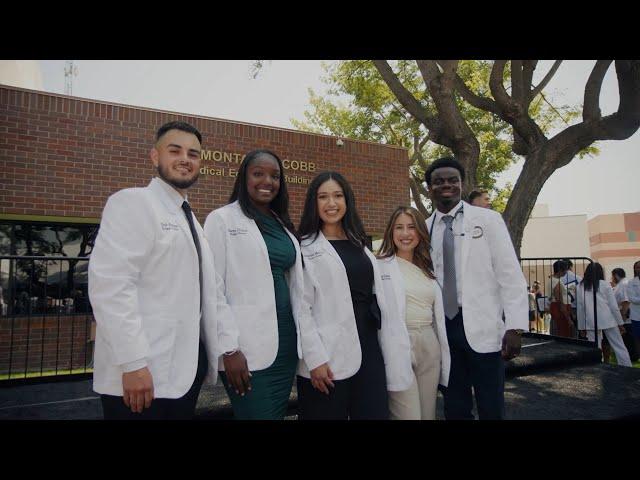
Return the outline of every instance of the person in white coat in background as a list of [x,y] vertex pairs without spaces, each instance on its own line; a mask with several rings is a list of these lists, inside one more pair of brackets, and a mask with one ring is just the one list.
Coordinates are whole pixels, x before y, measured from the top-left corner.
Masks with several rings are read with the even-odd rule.
[[634,277],[628,282],[626,290],[627,296],[629,300],[629,317],[631,321],[632,332],[635,342],[637,352],[640,352],[640,260],[634,263],[633,267]]
[[589,341],[595,341],[594,300],[594,291],[597,316],[598,347],[601,348],[603,334],[605,335],[616,357],[618,365],[632,367],[630,358],[622,337],[624,331],[623,320],[611,286],[605,279],[602,266],[598,263],[590,263],[585,270],[583,278],[576,291],[578,328],[582,336],[585,332]]
[[234,348],[224,352],[219,368],[224,370],[221,377],[232,404],[235,419],[264,420],[284,419],[301,350],[298,335],[303,287],[302,257],[294,228],[289,216],[289,199],[281,160],[275,153],[268,150],[254,150],[246,155],[239,170],[229,204],[210,213],[205,221],[204,232],[210,243],[217,268],[224,281],[224,294],[234,314],[235,325],[221,335],[229,339]]
[[188,203],[187,190],[198,180],[202,135],[192,126],[183,122],[170,122],[159,128],[150,156],[158,174],[146,188],[126,188],[110,196],[103,211],[100,227],[90,259],[88,273],[90,298],[96,323],[93,387],[100,394],[105,419],[189,419],[193,417],[199,392],[207,371],[215,384],[219,348],[217,333],[231,318],[231,313],[222,295],[221,285],[203,232]]
[[380,348],[385,344],[381,337],[391,333],[383,321],[385,309],[384,296],[376,295],[380,277],[377,261],[366,245],[368,240],[356,208],[354,194],[347,180],[337,172],[323,172],[315,177],[308,189],[299,230],[305,266],[305,300],[312,321],[301,326],[302,359],[299,363],[297,382],[299,413],[299,420],[388,419],[389,414],[385,364],[391,359]]
[[625,332],[623,335],[623,339],[630,357],[631,362],[637,361],[639,357],[634,340],[632,329],[632,323],[630,317],[630,304],[627,293],[627,286],[629,282],[626,276],[626,271],[619,267],[612,270],[611,281],[611,285],[623,319]]
[[409,359],[399,366],[403,369],[395,373],[387,364],[387,384],[389,392],[390,418],[394,420],[435,420],[438,384],[447,385],[449,376],[450,360],[441,290],[435,279],[433,264],[429,251],[430,243],[424,217],[414,208],[401,206],[394,211],[386,227],[378,258],[382,282],[380,294],[384,294],[390,323],[395,327],[396,333],[390,340],[397,351],[393,356],[397,363],[409,353]]

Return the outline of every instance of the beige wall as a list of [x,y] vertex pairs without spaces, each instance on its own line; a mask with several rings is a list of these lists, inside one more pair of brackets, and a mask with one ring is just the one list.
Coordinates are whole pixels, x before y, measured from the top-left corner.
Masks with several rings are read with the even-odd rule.
[[589,235],[586,215],[572,215],[574,216],[538,217],[532,217],[527,224],[524,231],[520,254],[521,258],[534,257],[590,257]]
[[607,280],[613,268],[619,267],[624,269],[629,279],[633,276],[633,263],[640,259],[640,212],[600,215],[588,221],[588,225],[592,257],[603,266]]

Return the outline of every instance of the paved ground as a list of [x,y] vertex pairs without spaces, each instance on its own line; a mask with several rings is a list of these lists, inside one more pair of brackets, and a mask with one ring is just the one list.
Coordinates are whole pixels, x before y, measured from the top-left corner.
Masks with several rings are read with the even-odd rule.
[[[640,370],[599,363],[600,352],[587,346],[562,343],[546,338],[524,338],[522,355],[507,365],[507,379],[505,387],[506,415],[507,419],[595,419],[640,418]],[[102,413],[99,397],[91,390],[91,381],[80,381],[27,385],[0,388],[0,419],[61,419],[101,419]],[[196,410],[197,418],[202,420],[232,418],[232,412],[222,385],[203,387]],[[290,413],[287,419],[295,419],[296,392],[294,387],[290,401]],[[437,418],[442,419],[442,396],[438,396]]]

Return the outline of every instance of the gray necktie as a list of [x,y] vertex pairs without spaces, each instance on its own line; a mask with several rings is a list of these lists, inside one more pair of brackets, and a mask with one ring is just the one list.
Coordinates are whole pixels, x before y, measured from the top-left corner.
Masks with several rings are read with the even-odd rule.
[[442,218],[446,225],[443,236],[443,299],[445,316],[449,319],[453,319],[457,315],[458,311],[456,276],[455,263],[454,235],[452,229],[452,223],[454,219],[451,215],[447,215]]

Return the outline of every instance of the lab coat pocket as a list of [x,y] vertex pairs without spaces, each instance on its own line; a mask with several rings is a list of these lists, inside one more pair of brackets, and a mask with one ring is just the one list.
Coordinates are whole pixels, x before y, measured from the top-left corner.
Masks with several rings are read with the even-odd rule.
[[167,380],[175,348],[176,330],[176,319],[173,317],[157,317],[147,323],[148,340],[150,347],[149,363],[151,372],[154,379],[163,382]]
[[340,325],[328,324],[319,327],[318,331],[320,338],[330,360],[334,359],[334,354],[336,351],[340,338],[340,332],[343,331],[342,327]]
[[234,318],[237,323],[239,331],[239,348],[244,352],[257,352],[263,349],[262,345],[270,333],[269,327],[271,326],[267,318],[263,318],[264,316],[260,315],[260,307],[253,305],[231,305]]

